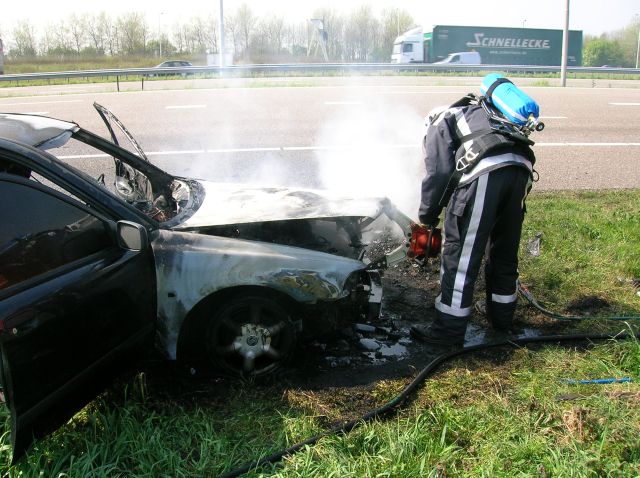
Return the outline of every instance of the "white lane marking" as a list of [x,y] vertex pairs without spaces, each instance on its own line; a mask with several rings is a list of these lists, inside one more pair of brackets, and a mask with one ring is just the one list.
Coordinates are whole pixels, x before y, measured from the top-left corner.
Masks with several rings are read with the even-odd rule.
[[380,94],[381,95],[390,95],[411,94],[439,94],[437,95],[444,94],[458,94],[461,92],[459,91],[383,91],[373,93],[376,95]]
[[364,103],[361,101],[327,101],[323,103],[326,105],[361,105]]
[[567,119],[567,117],[565,116],[539,116],[539,119]]
[[267,147],[261,148],[242,148],[220,149],[207,149],[207,153],[225,153],[246,152],[266,152],[281,151],[287,149],[280,147]]
[[[360,145],[338,146],[301,146],[279,147],[234,148],[214,149],[161,151],[147,152],[146,156],[188,155],[191,154],[215,154],[256,152],[301,151],[315,151],[365,149],[420,149],[422,145],[408,144],[399,144],[397,145]],[[569,142],[561,142],[557,143],[536,143],[536,146],[557,147],[608,147],[640,147],[640,142],[632,143],[591,143]],[[91,154],[87,155],[72,155],[56,156],[60,159],[82,159],[112,157],[110,155],[104,154]]]
[[56,156],[57,158],[62,160],[73,159],[82,159],[103,158],[107,158],[111,157],[110,155],[106,154],[87,154],[83,155],[64,155]]
[[78,103],[84,101],[82,100],[60,100],[58,101],[41,101],[31,102],[9,103],[1,103],[2,106],[21,106],[25,105],[46,104],[69,103]]
[[608,104],[612,105],[619,106],[640,106],[640,103],[638,102],[611,102]]
[[534,146],[541,146],[562,147],[566,146],[573,147],[619,147],[640,146],[640,143],[636,142],[622,143],[623,142],[617,143],[591,142],[569,142],[547,143],[542,143],[536,142]]
[[205,150],[183,150],[181,151],[164,151],[152,152],[144,153],[148,156],[159,156],[166,155],[187,154],[201,154],[205,153]]
[[165,106],[165,109],[183,109],[202,108],[206,108],[206,105],[200,104],[198,105],[179,105],[169,106]]

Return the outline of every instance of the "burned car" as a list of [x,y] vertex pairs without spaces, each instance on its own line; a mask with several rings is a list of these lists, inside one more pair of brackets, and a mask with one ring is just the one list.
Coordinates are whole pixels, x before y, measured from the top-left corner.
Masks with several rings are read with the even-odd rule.
[[[366,258],[367,248],[378,231],[395,230],[402,238],[412,221],[385,199],[346,198],[326,191],[286,188],[259,188],[176,177],[151,164],[135,139],[108,109],[95,105],[111,136],[110,141],[71,122],[36,115],[0,114],[0,200],[2,204],[0,239],[0,333],[2,384],[13,419],[14,458],[20,455],[33,440],[61,424],[105,386],[120,368],[155,347],[167,358],[236,374],[259,375],[274,371],[289,359],[299,340],[367,314],[379,314],[382,293],[379,272]],[[98,151],[87,161],[101,161],[101,173],[92,175],[56,157],[56,150],[72,140]],[[384,259],[393,262],[404,258],[407,250],[403,244]]]

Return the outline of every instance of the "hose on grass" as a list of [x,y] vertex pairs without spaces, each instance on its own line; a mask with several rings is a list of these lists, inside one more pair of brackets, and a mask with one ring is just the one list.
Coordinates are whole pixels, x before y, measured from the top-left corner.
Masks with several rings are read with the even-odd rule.
[[520,346],[533,343],[617,339],[624,339],[632,337],[640,338],[640,334],[632,334],[621,333],[617,334],[579,334],[555,335],[532,337],[512,338],[474,345],[454,350],[448,351],[434,357],[421,371],[395,398],[383,405],[370,411],[358,419],[345,422],[326,431],[278,452],[248,463],[221,475],[217,478],[234,478],[268,464],[273,464],[308,446],[316,444],[320,439],[334,434],[348,432],[361,423],[388,416],[414,392],[422,383],[440,364],[457,356],[468,353],[494,347],[510,345],[515,346]]
[[557,313],[545,308],[538,302],[530,291],[518,281],[517,284],[517,291],[523,298],[529,302],[529,304],[538,310],[547,317],[558,320],[573,321],[596,320],[627,321],[625,320],[640,320],[640,316],[577,316],[565,315]]

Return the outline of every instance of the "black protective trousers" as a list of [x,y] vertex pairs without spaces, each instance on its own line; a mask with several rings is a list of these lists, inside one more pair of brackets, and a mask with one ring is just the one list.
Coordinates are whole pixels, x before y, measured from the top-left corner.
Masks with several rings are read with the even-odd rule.
[[517,300],[518,252],[525,209],[524,202],[528,191],[530,174],[528,170],[520,166],[511,165],[503,167],[484,174],[456,190],[447,208],[444,226],[445,239],[441,261],[441,293],[436,300],[436,318],[432,327],[434,332],[455,342],[462,343],[472,308],[475,283],[483,257],[486,253],[485,275],[487,296],[487,318],[498,331],[508,329],[512,322]]

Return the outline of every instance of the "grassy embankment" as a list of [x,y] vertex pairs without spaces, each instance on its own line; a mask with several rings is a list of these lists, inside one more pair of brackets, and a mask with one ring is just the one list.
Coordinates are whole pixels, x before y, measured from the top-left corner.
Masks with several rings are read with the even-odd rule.
[[[549,345],[544,347],[509,349],[462,357],[441,368],[395,418],[363,425],[345,435],[328,437],[277,466],[248,476],[308,477],[313,476],[359,477],[532,476],[539,477],[640,476],[640,344],[636,339],[579,347]],[[365,389],[335,389],[319,392],[300,390],[284,381],[275,385],[228,384],[223,387],[187,385],[184,379],[171,384],[148,380],[141,374],[116,385],[76,416],[70,423],[32,449],[28,457],[9,470],[9,425],[6,410],[0,471],[23,477],[48,476],[214,476],[247,461],[280,449],[311,436],[339,418],[388,401],[405,386],[408,379],[384,381]],[[521,277],[543,302],[566,312],[577,299],[595,295],[609,304],[598,313],[640,313],[640,300],[632,280],[640,277],[640,190],[615,192],[535,193],[529,199],[523,245],[538,232],[543,233],[539,258],[522,253]],[[562,380],[632,376],[634,383],[602,385],[571,385]]]

